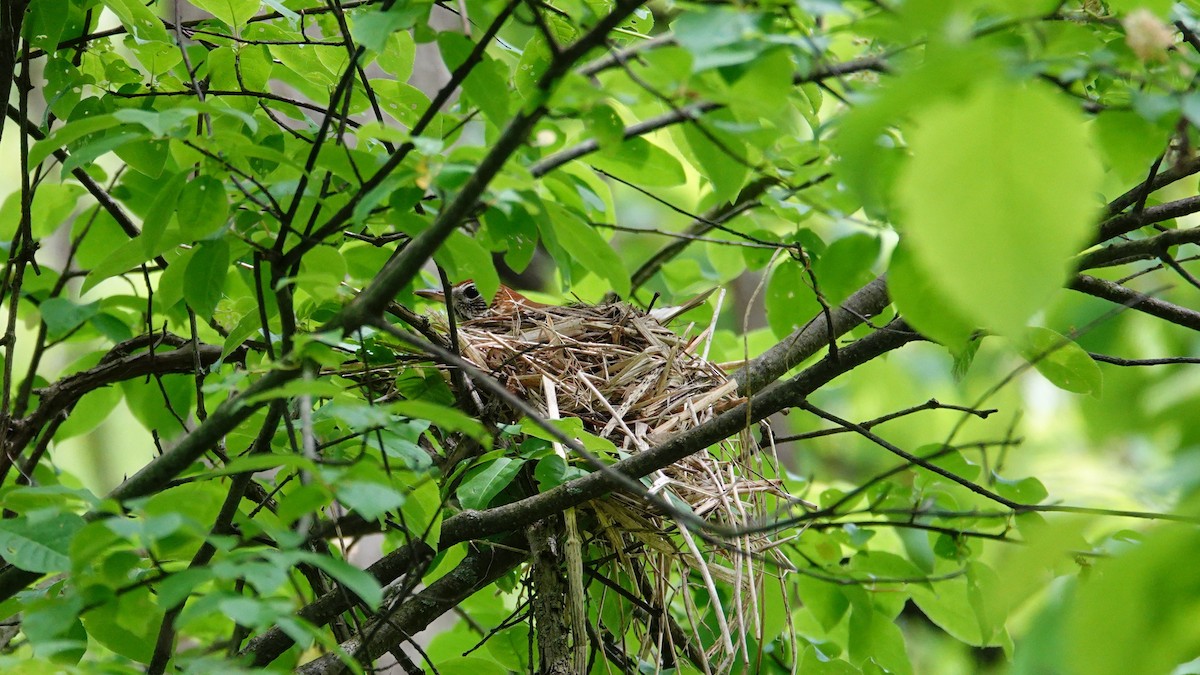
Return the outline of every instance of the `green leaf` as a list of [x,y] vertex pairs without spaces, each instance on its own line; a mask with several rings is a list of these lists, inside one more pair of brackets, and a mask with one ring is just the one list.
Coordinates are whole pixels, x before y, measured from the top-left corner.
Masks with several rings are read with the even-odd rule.
[[31,166],[42,162],[56,150],[68,146],[74,142],[90,134],[105,130],[121,123],[114,115],[94,115],[69,122],[33,145],[29,153],[29,161]]
[[408,494],[401,509],[404,524],[410,537],[420,537],[436,551],[439,544],[443,517],[444,503],[436,481],[427,479],[423,481]]
[[393,5],[385,11],[372,11],[358,16],[354,22],[351,33],[356,42],[374,51],[383,51],[394,35],[412,28],[417,21],[427,19],[432,3],[422,2],[402,2]]
[[47,336],[52,339],[60,338],[79,326],[98,313],[99,309],[99,300],[82,306],[64,298],[50,298],[43,302],[39,308],[43,321],[47,327]]
[[1103,376],[1099,367],[1089,354],[1068,338],[1046,328],[1035,327],[1027,330],[1019,344],[1020,353],[1050,382],[1061,389],[1074,393],[1099,396],[1102,388]]
[[463,432],[488,447],[491,443],[491,436],[480,422],[466,415],[460,411],[448,405],[443,405],[427,400],[406,400],[389,404],[388,409],[395,413],[411,418],[431,421],[440,428],[452,432]]
[[444,675],[507,675],[510,671],[494,661],[489,659],[471,656],[447,659],[438,664],[438,672]]
[[435,255],[435,260],[445,268],[449,277],[454,281],[473,279],[481,295],[486,299],[494,296],[500,283],[491,255],[474,239],[455,230],[447,239],[444,245]]
[[1066,672],[1093,675],[1116,675],[1126,673],[1186,673],[1192,670],[1172,670],[1179,664],[1193,659],[1200,651],[1200,638],[1193,629],[1196,608],[1200,606],[1200,577],[1180,569],[1181,563],[1197,559],[1200,554],[1200,534],[1193,525],[1162,525],[1150,534],[1142,544],[1121,555],[1096,560],[1094,574],[1078,587],[1075,601],[1068,606],[1065,630]]
[[534,473],[539,485],[539,490],[543,492],[580,477],[587,475],[587,471],[570,465],[561,457],[557,455],[550,455],[538,460]]
[[369,573],[352,565],[344,560],[327,555],[309,554],[303,554],[302,559],[321,569],[331,577],[360,598],[370,609],[378,609],[383,599],[383,592],[377,580]]
[[[571,258],[598,277],[607,281],[618,296],[628,296],[630,289],[630,278],[621,260],[607,241],[593,228],[572,212],[553,202],[543,202],[553,226],[549,226],[545,223],[539,222],[543,238],[553,238]],[[559,260],[560,265],[564,265],[568,262]]]
[[1079,112],[1042,87],[992,82],[981,86],[965,100],[933,106],[918,116],[910,142],[913,158],[898,181],[897,196],[904,212],[903,235],[930,278],[961,312],[987,327],[1008,335],[1017,333],[1034,313],[1042,309],[1070,273],[1070,259],[1088,237],[1098,207],[1096,198],[1101,176],[1094,150],[1090,147]]
[[85,524],[82,518],[72,513],[55,513],[51,515],[34,515],[0,520],[0,552],[5,560],[20,569],[31,572],[44,573],[64,572],[70,569],[69,549],[72,538]]
[[910,247],[902,241],[893,252],[888,271],[888,288],[890,296],[905,320],[924,335],[946,346],[954,353],[963,352],[974,330],[972,325],[943,295],[926,274],[925,270],[911,253]]
[[359,480],[340,483],[336,494],[337,499],[356,512],[368,521],[376,521],[384,515],[401,507],[405,500],[404,495],[387,485],[371,481]]
[[[788,93],[792,90],[793,62],[788,50],[780,48],[765,48],[770,50],[760,54],[752,61],[748,62],[729,90],[729,106],[738,119],[750,123],[758,122],[760,118],[774,120],[787,111]],[[761,45],[757,48],[761,49],[766,45]]]
[[1174,4],[1173,0],[1109,0],[1107,4],[1113,11],[1124,13],[1140,9],[1147,9],[1161,17],[1165,18]]
[[207,237],[224,224],[228,216],[229,204],[225,189],[221,182],[210,176],[200,176],[183,184],[178,200],[177,216],[180,227],[184,235],[197,240]]
[[1041,481],[1034,477],[1012,480],[996,476],[993,482],[996,492],[1006,498],[1022,504],[1035,504],[1039,503],[1048,497],[1049,493]]
[[[583,420],[576,417],[566,417],[555,420],[546,420],[548,424],[556,428],[569,438],[579,442],[587,451],[615,456],[619,453],[616,446],[610,441],[585,431],[583,427]],[[556,438],[547,430],[527,419],[521,422],[521,429],[526,435],[552,442],[557,442]]]
[[[684,137],[705,177],[712,183],[713,195],[718,202],[732,202],[746,183],[750,175],[751,169],[747,164],[747,144],[739,138],[730,134],[723,134],[716,131],[714,125],[705,123],[712,118],[720,116],[720,111],[712,117],[706,117],[705,121],[683,125],[682,129]],[[699,127],[700,123],[705,125],[703,133]]]
[[21,26],[25,37],[34,48],[40,49],[50,52],[55,52],[71,11],[71,6],[68,0],[41,0],[37,2],[29,3],[27,12],[23,24],[18,21],[17,25]]
[[736,65],[754,61],[768,44],[755,38],[761,36],[761,30],[758,25],[762,15],[754,12],[740,11],[722,7],[713,9],[689,11],[681,14],[671,25],[678,43],[694,56],[694,71],[700,71],[725,66]]
[[201,317],[211,316],[222,297],[229,268],[229,244],[223,239],[211,241],[204,241],[199,245],[187,266],[183,286],[184,298],[190,307]]
[[796,579],[798,593],[805,606],[818,620],[823,627],[827,630],[831,629],[841,621],[849,608],[849,600],[836,584],[804,575]]
[[89,432],[105,421],[121,399],[119,389],[105,387],[94,390],[84,395],[74,407],[67,418],[55,433],[54,438],[57,443],[69,438]]
[[169,146],[167,142],[160,139],[147,139],[127,143],[114,149],[115,154],[122,160],[138,171],[152,178],[160,177],[169,155]]
[[135,36],[140,40],[156,42],[167,42],[171,41],[161,20],[140,0],[105,0],[105,5],[119,18],[121,22]]
[[159,246],[165,233],[175,219],[179,205],[179,197],[188,182],[188,172],[179,172],[172,175],[169,180],[161,181],[152,201],[143,218],[142,232],[139,238],[145,253],[151,257],[155,251],[160,251]]
[[591,165],[606,172],[638,185],[657,187],[669,187],[683,184],[686,180],[686,174],[676,156],[641,137],[633,137],[589,156],[588,161]]
[[191,0],[193,5],[202,10],[208,12],[231,27],[237,27],[243,25],[258,12],[260,5],[259,0]]
[[[412,73],[415,56],[415,43],[410,33],[406,31],[399,31],[391,34],[386,40],[386,44],[376,59],[376,64],[381,68],[396,78],[400,82],[407,82]],[[400,6],[395,4],[394,8]]]
[[[418,89],[402,82],[385,80],[373,84],[382,109],[397,120],[402,126],[412,129],[430,104],[428,97]],[[400,181],[388,192],[394,192],[405,181]],[[388,195],[379,195],[379,200]]]
[[153,648],[162,619],[163,611],[155,604],[148,586],[133,587],[115,599],[83,614],[82,619],[89,635],[106,648],[135,662],[148,663],[153,653]]
[[497,495],[513,481],[525,460],[505,457],[500,457],[483,466],[475,468],[468,472],[457,492],[461,504],[464,509],[485,509]]
[[[83,187],[71,184],[42,184],[37,189],[31,206],[30,223],[33,235],[38,238],[49,236],[67,221],[75,209],[78,198],[83,195]],[[3,222],[0,226],[3,232],[15,232],[20,220],[20,200],[13,198],[12,203],[11,217],[9,211],[9,200],[5,201]],[[19,192],[12,195],[19,198]]]
[[178,130],[184,129],[191,125],[199,114],[197,109],[189,106],[161,110],[132,108],[121,109],[113,113],[113,117],[122,122],[142,126],[155,136],[166,136]]
[[981,613],[977,600],[972,600],[967,575],[937,582],[931,589],[918,585],[911,586],[913,601],[931,621],[959,641],[975,646],[996,646],[1000,644],[1001,636],[986,609]]
[[799,262],[785,261],[772,270],[765,293],[765,305],[768,323],[775,336],[779,338],[786,337],[803,326],[817,315],[822,309],[810,285],[810,279]]
[[814,272],[820,284],[820,289],[827,303],[831,306],[839,305],[854,292],[874,279],[872,268],[880,254],[880,242],[878,237],[864,233],[855,233],[832,242],[814,265]]
[[1129,110],[1104,110],[1097,115],[1094,125],[1094,133],[1106,164],[1125,184],[1131,184],[1145,179],[1151,165],[1162,150],[1169,132],[1151,123],[1137,113]]
[[65,176],[77,168],[86,167],[105,154],[119,149],[126,144],[137,142],[149,138],[147,133],[135,131],[125,131],[88,139],[74,150],[62,165],[61,175]]
[[[501,63],[484,54],[481,61],[475,64],[462,84],[463,90],[467,98],[482,111],[484,115],[491,123],[501,129],[510,116],[509,86],[505,69]],[[447,67],[452,71],[467,60],[474,46],[470,38],[460,33],[446,31],[438,34],[438,43]]]
[[167,375],[162,377],[160,382],[137,380],[127,380],[120,384],[127,405],[134,416],[146,429],[155,430],[165,438],[172,438],[184,432],[183,425],[175,415],[186,418],[194,402],[195,392],[195,383],[193,377],[178,375]]
[[518,206],[514,206],[507,212],[494,208],[488,210],[484,217],[486,232],[495,242],[505,250],[504,261],[517,273],[523,272],[528,266],[536,252],[539,235],[537,225],[526,210]]

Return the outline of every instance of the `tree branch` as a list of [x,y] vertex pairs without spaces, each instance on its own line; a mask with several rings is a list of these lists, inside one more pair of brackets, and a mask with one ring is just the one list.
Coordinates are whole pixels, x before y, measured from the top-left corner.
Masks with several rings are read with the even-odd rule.
[[855,292],[839,307],[831,310],[832,330],[827,326],[824,312],[811,319],[808,323],[766,351],[732,376],[739,384],[739,391],[744,394],[759,391],[791,369],[827,346],[834,339],[848,332],[872,316],[879,314],[890,302],[887,292],[885,278],[881,276]]
[[1193,330],[1200,331],[1200,313],[1154,298],[1112,282],[1087,275],[1077,275],[1069,284],[1070,289],[1110,301]]

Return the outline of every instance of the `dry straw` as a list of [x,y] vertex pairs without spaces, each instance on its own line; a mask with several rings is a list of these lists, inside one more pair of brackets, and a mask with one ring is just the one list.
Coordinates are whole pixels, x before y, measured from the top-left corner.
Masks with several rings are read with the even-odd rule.
[[[696,354],[710,330],[690,338],[678,335],[641,310],[622,302],[595,306],[521,307],[510,313],[489,312],[457,327],[462,356],[499,380],[511,392],[550,416],[580,418],[586,432],[610,441],[617,448],[610,461],[650,448],[672,435],[695,426],[740,402],[733,383],[719,367]],[[716,545],[693,534],[639,497],[621,493],[583,506],[594,531],[585,533],[584,563],[593,573],[588,595],[592,605],[590,634],[615,636],[617,643],[643,645],[644,652],[629,657],[666,666],[683,654],[707,672],[724,672],[737,657],[752,663],[747,637],[757,638],[765,606],[763,592],[780,593],[778,570],[789,566],[766,535],[745,535]],[[783,493],[765,453],[757,452],[749,431],[744,432],[642,479],[648,489],[709,522],[735,527],[762,521]],[[510,410],[498,413],[501,422],[519,422]],[[707,653],[698,645],[712,645]]]

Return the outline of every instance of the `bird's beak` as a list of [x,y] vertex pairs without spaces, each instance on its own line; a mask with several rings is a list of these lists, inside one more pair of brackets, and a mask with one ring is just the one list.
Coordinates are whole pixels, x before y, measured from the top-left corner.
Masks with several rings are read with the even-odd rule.
[[421,289],[414,291],[414,294],[420,297],[441,302],[445,302],[445,295],[441,289],[435,289],[430,288],[426,289]]

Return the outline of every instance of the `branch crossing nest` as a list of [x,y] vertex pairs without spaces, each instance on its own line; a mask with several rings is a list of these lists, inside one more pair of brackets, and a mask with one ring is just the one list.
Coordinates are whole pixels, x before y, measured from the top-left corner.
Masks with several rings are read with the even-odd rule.
[[[490,312],[458,325],[461,355],[498,379],[509,391],[544,412],[557,410],[557,417],[579,417],[585,431],[614,444],[613,461],[651,447],[672,435],[695,426],[740,402],[735,385],[720,368],[695,353],[706,336],[682,337],[632,305],[617,303],[594,306],[522,307],[511,313]],[[775,573],[790,566],[774,549],[774,543],[764,535],[743,535],[720,546],[709,544],[639,497],[620,492],[584,506],[594,530],[585,536],[585,556],[596,574],[606,577],[598,594],[593,580],[590,596],[593,620],[604,623],[605,632],[621,637],[631,630],[652,653],[629,656],[666,666],[683,654],[706,670],[722,672],[738,657],[751,661],[746,638],[755,637],[764,611],[763,592],[783,592]],[[763,521],[784,494],[764,453],[758,451],[748,431],[642,479],[649,490],[705,520],[732,527]],[[734,593],[723,599],[715,590],[715,581],[732,585]],[[725,637],[700,636],[717,625]],[[695,645],[717,644],[708,655]],[[506,409],[504,421],[516,422],[515,415]]]

